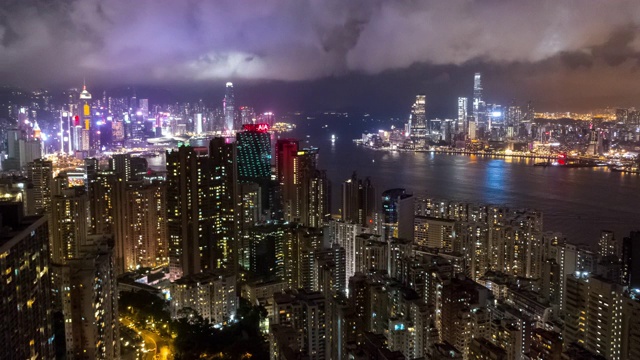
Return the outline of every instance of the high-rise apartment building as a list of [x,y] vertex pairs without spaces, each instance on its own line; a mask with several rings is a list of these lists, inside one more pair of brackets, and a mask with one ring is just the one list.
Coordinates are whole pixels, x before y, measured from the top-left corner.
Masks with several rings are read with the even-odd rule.
[[63,296],[63,313],[65,320],[65,334],[67,358],[108,359],[118,358],[120,353],[120,344],[117,300],[118,296],[116,274],[110,238],[102,235],[90,237],[90,244],[82,246],[77,257],[69,260],[63,269],[65,292],[67,296]]
[[52,327],[51,290],[51,273],[49,251],[50,253],[47,216],[22,217],[23,204],[17,203],[5,203],[0,206],[0,223],[2,230],[0,234],[0,296],[3,300],[0,303],[0,313],[2,317],[0,324],[0,359],[54,359],[54,341],[62,341],[54,338]]
[[214,216],[213,228],[215,237],[214,252],[214,268],[224,268],[236,271],[238,264],[238,251],[239,245],[238,236],[240,224],[240,218],[239,214],[241,207],[238,186],[237,148],[235,142],[227,142],[225,138],[218,137],[211,140],[209,148],[209,156],[212,172],[212,181],[211,185]]
[[351,178],[345,181],[342,185],[342,221],[352,223],[362,226],[373,226],[377,218],[377,211],[375,190],[369,178],[359,179],[354,171]]
[[184,317],[183,310],[190,309],[195,311],[205,320],[215,324],[222,325],[234,319],[238,305],[237,291],[236,286],[236,276],[220,269],[216,270],[185,276],[172,283],[171,288],[171,314],[172,318],[177,318]]
[[69,260],[77,257],[81,246],[86,244],[88,232],[88,220],[89,212],[86,191],[81,187],[70,187],[62,190],[52,198],[51,224],[51,259],[54,264],[65,264]]
[[169,241],[168,247],[169,251],[170,279],[174,281],[183,276],[198,273],[204,270],[214,268],[214,259],[213,252],[214,242],[213,219],[215,208],[213,199],[212,168],[206,148],[195,148],[184,146],[174,150],[168,151],[166,155],[167,171],[167,226]]
[[626,287],[582,272],[567,276],[566,284],[564,340],[566,344],[577,343],[589,351],[613,360],[621,359],[623,311],[623,298]]
[[166,197],[166,187],[164,183],[158,182],[147,184],[140,182],[119,183],[114,193],[113,204],[118,211],[114,211],[113,222],[113,233],[115,237],[116,257],[116,267],[119,273],[130,271],[143,267],[154,267],[169,264],[168,247]]
[[29,200],[26,213],[29,215],[48,213],[51,209],[51,189],[53,177],[53,167],[52,162],[41,159],[37,159],[27,164],[27,176],[31,185],[27,188],[27,192],[30,193]]
[[622,282],[631,289],[640,289],[640,231],[632,231],[629,236],[624,238],[622,248],[622,261],[623,265],[622,274]]

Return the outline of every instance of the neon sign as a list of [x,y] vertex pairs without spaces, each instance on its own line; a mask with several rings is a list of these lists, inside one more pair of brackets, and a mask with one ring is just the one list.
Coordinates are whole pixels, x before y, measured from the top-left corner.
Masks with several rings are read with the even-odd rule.
[[264,123],[259,123],[261,124],[247,124],[243,125],[243,129],[246,131],[263,132],[268,132],[270,128],[268,124]]

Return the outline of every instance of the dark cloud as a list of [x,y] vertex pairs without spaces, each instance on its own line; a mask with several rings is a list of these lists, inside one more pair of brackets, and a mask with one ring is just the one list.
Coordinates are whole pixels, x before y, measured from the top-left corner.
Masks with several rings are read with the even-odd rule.
[[[637,63],[640,50],[640,2],[636,0],[605,1],[601,0],[476,1],[472,0],[429,1],[401,0],[265,0],[259,1],[209,0],[3,0],[0,6],[0,82],[32,86],[78,83],[85,75],[90,82],[106,84],[132,83],[151,84],[211,83],[229,80],[266,83],[285,82],[337,84],[349,79],[365,82],[372,76],[396,84],[399,78],[428,90],[434,84],[455,94],[459,76],[480,69],[491,75],[496,84],[496,97],[535,96],[557,89],[580,95],[571,85],[598,89],[601,96],[623,93],[627,99],[637,93],[633,88],[618,89],[637,77]],[[509,94],[499,88],[510,86]],[[417,79],[425,74],[434,78]],[[591,81],[602,81],[598,87]],[[408,71],[414,76],[403,76]]]

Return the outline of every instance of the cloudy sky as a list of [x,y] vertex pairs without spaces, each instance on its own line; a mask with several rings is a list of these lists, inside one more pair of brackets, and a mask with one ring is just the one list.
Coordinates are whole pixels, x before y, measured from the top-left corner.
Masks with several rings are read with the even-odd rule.
[[392,112],[408,106],[414,93],[426,93],[435,115],[454,109],[456,96],[470,96],[473,71],[483,71],[487,101],[505,103],[514,98],[521,103],[532,99],[540,110],[579,110],[605,106],[640,106],[640,0],[538,0],[534,1],[464,0],[92,0],[2,0],[0,6],[0,84],[34,87],[66,86],[81,83],[83,76],[96,87],[147,85],[178,89],[190,88],[215,97],[228,79],[236,83],[238,97],[264,106],[354,108]]

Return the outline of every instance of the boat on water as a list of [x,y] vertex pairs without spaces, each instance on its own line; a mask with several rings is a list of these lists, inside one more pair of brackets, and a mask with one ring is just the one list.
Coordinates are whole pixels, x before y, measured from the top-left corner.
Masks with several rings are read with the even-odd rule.
[[552,165],[551,161],[545,161],[541,162],[538,162],[534,163],[534,166],[538,166],[545,167]]

